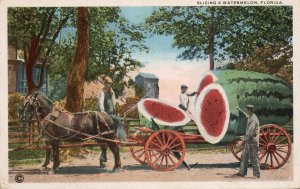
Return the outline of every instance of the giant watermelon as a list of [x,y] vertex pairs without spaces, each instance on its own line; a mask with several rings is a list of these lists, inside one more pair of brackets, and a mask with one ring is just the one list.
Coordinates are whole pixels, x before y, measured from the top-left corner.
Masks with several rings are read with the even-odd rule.
[[266,74],[246,71],[226,70],[221,70],[212,72],[217,79],[213,83],[208,85],[202,90],[197,99],[194,114],[195,121],[201,134],[205,140],[211,143],[226,143],[232,141],[235,136],[244,135],[246,127],[246,117],[237,110],[238,105],[242,109],[244,109],[246,104],[253,104],[255,107],[255,113],[258,117],[261,125],[271,123],[279,125],[284,125],[289,121],[293,113],[293,97],[292,88],[285,83],[282,79]]
[[187,113],[176,106],[155,98],[148,98],[141,100],[138,104],[138,109],[139,113],[149,121],[154,117],[154,121],[159,125],[166,126],[183,126],[187,124],[191,119]]

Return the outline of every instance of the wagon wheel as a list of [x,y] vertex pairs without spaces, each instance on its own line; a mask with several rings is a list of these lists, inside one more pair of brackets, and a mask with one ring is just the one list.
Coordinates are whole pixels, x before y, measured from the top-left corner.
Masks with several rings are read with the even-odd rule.
[[176,131],[168,130],[161,130],[152,134],[147,140],[145,146],[145,153],[146,159],[148,163],[154,170],[161,171],[171,171],[175,169],[182,164],[185,154],[185,143],[182,136],[177,132]]
[[[260,129],[259,152],[258,151],[261,168],[266,169],[275,169],[279,168],[285,164],[289,158],[289,157],[291,153],[291,143],[290,138],[286,131],[282,128],[276,125],[272,124],[268,124],[261,127]],[[240,161],[241,154],[243,147],[235,145],[239,142],[235,141],[230,145],[230,149],[234,156]]]
[[260,128],[260,135],[259,154],[259,158],[261,165],[262,168],[269,169],[276,169],[282,166],[286,163],[290,156],[291,152],[291,143],[290,138],[286,131],[282,128],[276,125],[272,124],[267,124],[269,125],[265,125]]
[[138,162],[142,164],[144,164],[146,163],[145,152],[145,143],[151,133],[147,132],[143,132],[142,130],[137,130],[133,135],[132,139],[138,144],[134,146],[129,147],[133,158]]
[[231,143],[229,147],[230,149],[230,150],[236,159],[239,161],[241,160],[241,156],[243,148],[243,145],[237,145],[241,143],[241,139],[237,138],[239,139],[236,139]]

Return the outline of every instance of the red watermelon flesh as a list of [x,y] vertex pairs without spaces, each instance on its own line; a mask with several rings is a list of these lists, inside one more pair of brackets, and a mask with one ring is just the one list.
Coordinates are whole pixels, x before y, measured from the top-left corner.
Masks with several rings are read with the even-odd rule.
[[138,104],[138,109],[139,111],[146,119],[151,120],[152,117],[155,117],[155,122],[160,125],[173,126],[181,126],[187,124],[190,120],[190,118],[187,113],[182,110],[176,106],[170,104],[166,102],[164,102],[158,99],[149,98],[141,100]]
[[229,119],[230,114],[228,102],[225,91],[221,85],[213,83],[203,89],[197,100],[194,117],[197,126],[200,133],[204,138],[208,142],[214,144],[220,142],[226,133],[228,127]]
[[192,99],[192,112],[194,115],[195,111],[195,107],[197,102],[198,97],[201,93],[205,87],[211,84],[215,81],[216,81],[216,77],[214,75],[211,71],[207,71],[207,72],[202,73],[199,80],[196,85],[194,89],[194,91],[198,93],[199,94],[194,95]]
[[156,119],[159,119],[168,122],[172,123],[180,121],[184,119],[185,118],[183,114],[179,110],[165,104],[160,103],[156,101],[146,100],[144,103],[145,108],[148,113],[154,116],[155,116]]
[[224,128],[226,117],[226,112],[225,103],[223,98],[221,94],[218,90],[210,90],[205,96],[203,101],[201,114],[200,117],[203,125],[207,133],[208,134],[214,137],[220,136]]
[[214,80],[212,76],[213,75],[208,75],[204,77],[201,82],[199,86],[198,85],[198,90],[195,91],[199,94],[200,94],[205,87],[214,82]]

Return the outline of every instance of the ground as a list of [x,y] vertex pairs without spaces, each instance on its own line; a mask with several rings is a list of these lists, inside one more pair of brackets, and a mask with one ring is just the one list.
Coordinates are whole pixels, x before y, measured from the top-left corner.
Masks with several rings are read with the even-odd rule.
[[[9,178],[10,182],[15,182],[15,174],[22,173],[25,179],[24,182],[30,183],[31,182],[41,183],[48,182],[103,182],[126,181],[198,181],[253,181],[258,181],[252,175],[252,169],[249,167],[248,176],[244,178],[240,178],[232,177],[233,174],[238,172],[239,164],[230,152],[226,151],[222,152],[210,150],[211,151],[203,151],[189,150],[186,155],[186,160],[189,165],[194,167],[190,170],[187,170],[184,166],[180,167],[174,171],[168,172],[161,172],[152,170],[152,168],[146,165],[141,165],[134,160],[129,152],[121,153],[123,172],[117,173],[111,173],[113,165],[113,159],[112,154],[109,154],[109,158],[108,167],[104,169],[100,169],[97,167],[99,164],[99,155],[96,153],[90,153],[83,159],[74,159],[70,162],[61,164],[59,172],[55,175],[49,174],[49,172],[40,170],[41,165],[20,165],[9,169]],[[289,161],[282,167],[276,170],[262,170],[260,180],[293,180],[293,159],[291,154]]]

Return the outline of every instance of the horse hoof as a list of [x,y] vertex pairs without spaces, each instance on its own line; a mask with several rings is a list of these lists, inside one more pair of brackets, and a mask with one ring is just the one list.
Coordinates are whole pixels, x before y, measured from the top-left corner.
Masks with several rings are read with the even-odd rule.
[[102,162],[101,161],[99,168],[106,168],[107,166],[107,164]]
[[39,170],[43,171],[47,171],[48,169],[48,168],[44,166]]
[[120,173],[125,171],[123,169],[119,167],[120,168],[117,168],[113,169],[111,173]]
[[52,175],[53,175],[57,173],[58,173],[59,169],[60,168],[57,168],[53,169],[53,170],[48,173]]

